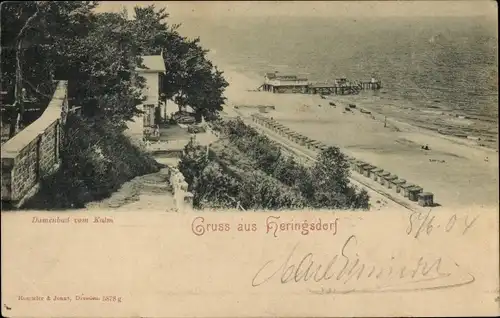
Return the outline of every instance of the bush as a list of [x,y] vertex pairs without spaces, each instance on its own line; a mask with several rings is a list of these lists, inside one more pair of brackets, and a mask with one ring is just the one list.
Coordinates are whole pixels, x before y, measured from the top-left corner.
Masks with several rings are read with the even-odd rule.
[[275,179],[259,173],[255,171],[246,175],[245,176],[245,182],[242,187],[240,196],[244,206],[252,207],[255,209],[270,209],[274,210],[283,209],[295,209],[305,207],[305,202],[298,191],[295,191],[289,187],[285,187]]
[[86,203],[108,197],[124,183],[137,176],[159,171],[161,165],[151,156],[132,144],[131,140],[123,134],[123,126],[111,122],[105,119],[84,119],[74,116],[69,116],[64,133],[63,144],[61,148],[61,168],[51,176],[43,178],[40,192],[25,204],[27,208],[52,209],[83,208]]
[[196,208],[212,207],[213,208],[234,208],[237,202],[235,199],[238,195],[240,184],[239,180],[224,172],[221,166],[216,162],[213,161],[208,163],[203,168],[197,178],[193,180],[193,183],[191,188],[194,195],[193,203]]
[[345,208],[368,209],[369,199],[367,192],[357,193],[355,188],[349,184],[349,164],[344,154],[340,152],[339,148],[335,147],[329,147],[320,153],[312,170],[312,175],[315,207],[322,208]]
[[190,141],[185,147],[182,155],[181,155],[178,167],[180,172],[184,175],[185,180],[188,184],[190,188],[189,190],[192,191],[192,187],[194,180],[200,176],[203,170],[208,164],[208,159],[206,156],[206,148],[199,145],[194,140],[190,140]]
[[184,175],[194,196],[193,204],[197,208],[234,208],[238,206],[247,209],[265,209],[298,208],[303,207],[305,202],[298,191],[284,185],[274,178],[254,168],[247,160],[237,160],[244,155],[229,147],[220,147],[215,151],[211,149],[207,157],[206,148],[191,142],[186,146],[178,168]]
[[[230,144],[235,146],[237,150],[226,145],[221,148],[217,144],[211,147],[218,153],[207,157],[206,148],[191,144],[186,147],[186,155],[180,160],[188,183],[195,182],[194,193],[197,202],[212,202],[216,205],[234,207],[237,201],[245,208],[264,209],[296,208],[301,207],[346,209],[369,209],[369,196],[365,189],[360,191],[349,183],[349,164],[344,154],[337,147],[329,147],[320,153],[314,167],[306,167],[299,164],[290,156],[285,156],[277,145],[253,128],[248,126],[240,119],[226,121],[215,121],[211,123],[213,129],[227,134]],[[218,160],[217,165],[205,170],[211,160]],[[220,193],[232,193],[232,200],[228,200]],[[233,177],[227,177],[228,172]]]
[[255,160],[258,168],[280,181],[284,184],[298,189],[309,206],[317,208],[336,208],[343,209],[347,208],[368,209],[369,205],[369,196],[365,189],[358,192],[349,182],[349,164],[344,154],[336,147],[330,147],[322,151],[318,157],[315,165],[311,168],[301,166],[290,157],[283,156],[279,147],[266,137],[253,128],[248,126],[240,119],[218,122],[219,129],[227,134],[230,141],[241,151]]
[[304,198],[309,202],[313,199],[314,190],[312,184],[312,178],[311,174],[310,169],[298,164],[292,156],[286,157],[282,156],[279,160],[275,165],[273,176],[285,184],[292,187],[297,188]]

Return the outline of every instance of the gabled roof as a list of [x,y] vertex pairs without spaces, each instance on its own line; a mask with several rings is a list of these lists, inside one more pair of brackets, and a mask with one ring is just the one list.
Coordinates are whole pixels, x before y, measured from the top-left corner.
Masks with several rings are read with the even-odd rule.
[[147,68],[142,68],[138,67],[136,71],[149,72],[166,72],[165,64],[162,56],[160,55],[149,55],[147,56],[142,56],[143,61],[142,64]]

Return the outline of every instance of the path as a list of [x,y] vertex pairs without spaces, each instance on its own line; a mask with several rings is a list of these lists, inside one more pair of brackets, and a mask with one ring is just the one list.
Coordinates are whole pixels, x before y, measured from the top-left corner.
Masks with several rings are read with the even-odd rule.
[[98,202],[92,202],[87,205],[87,209],[112,209],[122,211],[134,211],[160,208],[167,210],[175,210],[173,197],[169,183],[169,172],[168,168],[163,168],[158,172],[136,177],[125,183],[114,193],[108,198]]
[[[158,142],[152,142],[147,145],[141,143],[142,134],[138,131],[143,126],[132,123],[129,127],[127,134],[134,142],[142,147],[147,151],[152,153],[157,162],[165,166],[158,172],[137,177],[127,182],[108,198],[97,202],[93,202],[86,205],[87,209],[112,209],[120,211],[136,211],[161,210],[169,212],[177,212],[177,210],[169,179],[170,178],[169,167],[177,167],[180,154],[185,146],[193,135],[187,132],[187,129],[175,125],[165,128],[160,128],[160,137]],[[205,145],[214,141],[218,138],[208,132],[194,135],[196,139],[200,144]]]

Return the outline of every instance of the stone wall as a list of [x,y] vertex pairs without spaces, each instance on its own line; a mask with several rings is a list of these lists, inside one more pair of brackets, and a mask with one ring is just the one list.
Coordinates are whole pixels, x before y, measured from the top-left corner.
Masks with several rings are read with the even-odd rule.
[[62,139],[62,128],[68,112],[67,91],[67,81],[60,81],[57,86],[52,99],[43,114],[35,121],[9,140],[2,146],[1,155],[2,182],[1,193],[2,203],[9,203],[16,207],[20,207],[26,199],[36,193],[41,178],[57,171],[60,161],[60,150]]

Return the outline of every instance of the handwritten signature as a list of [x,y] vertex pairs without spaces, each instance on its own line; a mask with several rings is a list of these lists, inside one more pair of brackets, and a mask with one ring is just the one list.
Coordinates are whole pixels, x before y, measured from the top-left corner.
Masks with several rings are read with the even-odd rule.
[[[307,253],[299,258],[295,257],[296,251],[299,244],[295,245],[284,261],[269,260],[257,271],[252,280],[252,286],[257,287],[277,280],[282,284],[293,284],[309,282],[321,285],[321,289],[315,290],[308,290],[312,293],[327,294],[366,293],[416,291],[451,288],[466,285],[474,282],[475,278],[472,274],[460,275],[458,270],[459,266],[453,262],[454,270],[444,264],[442,257],[430,258],[422,256],[414,261],[406,261],[402,263],[393,262],[394,256],[384,265],[371,265],[360,259],[357,248],[360,243],[356,235],[351,235],[344,243],[339,252],[332,255],[327,263],[317,261],[318,256],[311,252]],[[324,288],[327,282],[334,284],[335,288]]]

